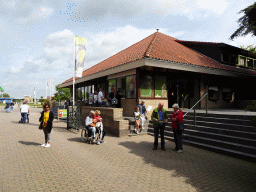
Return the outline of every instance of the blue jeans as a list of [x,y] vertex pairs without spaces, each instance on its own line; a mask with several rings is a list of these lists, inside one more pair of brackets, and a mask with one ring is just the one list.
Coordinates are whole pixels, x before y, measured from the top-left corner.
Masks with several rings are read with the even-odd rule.
[[13,106],[10,107],[11,111],[13,111]]
[[92,131],[93,137],[95,139],[96,128],[94,127],[89,127],[89,130]]
[[103,107],[103,102],[98,102],[99,106],[99,107]]
[[27,113],[21,113],[22,117],[22,120],[25,124],[27,117]]

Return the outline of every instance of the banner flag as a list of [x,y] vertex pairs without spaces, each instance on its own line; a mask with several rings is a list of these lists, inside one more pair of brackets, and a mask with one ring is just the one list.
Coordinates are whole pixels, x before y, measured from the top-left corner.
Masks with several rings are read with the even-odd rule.
[[3,92],[4,92],[4,90],[1,86],[0,88],[0,91]]
[[86,41],[87,43],[88,39],[82,37],[76,36],[75,37],[75,54],[76,52],[75,57],[75,77],[82,77],[82,74],[84,66],[84,62],[86,54]]

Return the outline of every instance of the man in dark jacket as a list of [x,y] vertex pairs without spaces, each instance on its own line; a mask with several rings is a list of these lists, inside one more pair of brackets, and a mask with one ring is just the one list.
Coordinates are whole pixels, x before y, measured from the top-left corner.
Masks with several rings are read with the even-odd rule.
[[165,103],[160,102],[157,108],[154,109],[152,114],[151,116],[152,122],[153,120],[154,134],[154,141],[153,150],[156,150],[158,146],[158,137],[160,131],[161,139],[161,148],[162,150],[166,150],[165,146],[164,133],[165,126],[167,122],[167,113],[166,109],[163,108],[164,104]]

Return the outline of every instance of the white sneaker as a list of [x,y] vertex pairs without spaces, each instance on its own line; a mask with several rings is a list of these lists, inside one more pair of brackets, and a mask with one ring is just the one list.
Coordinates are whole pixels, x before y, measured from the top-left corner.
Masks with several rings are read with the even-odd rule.
[[97,144],[98,145],[100,145],[100,141],[98,139]]
[[50,144],[47,144],[43,147],[50,147]]
[[45,143],[40,146],[45,147],[46,143]]

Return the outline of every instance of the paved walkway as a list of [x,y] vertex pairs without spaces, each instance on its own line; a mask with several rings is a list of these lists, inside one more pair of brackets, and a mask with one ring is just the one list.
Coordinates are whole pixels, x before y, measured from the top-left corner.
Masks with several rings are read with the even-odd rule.
[[148,135],[119,138],[108,136],[106,137],[107,143],[99,145],[91,145],[81,142],[80,138],[80,134],[65,130],[65,122],[54,122],[54,129],[52,132],[52,142],[50,148],[44,148],[40,146],[44,141],[43,131],[38,130],[39,109],[31,109],[30,124],[19,124],[20,114],[16,107],[13,113],[0,113],[0,191],[6,192],[11,191],[86,191],[130,191],[134,192],[153,191],[182,191],[186,192],[201,191],[214,191],[219,192],[223,191],[238,192],[247,191],[245,192],[255,191],[256,187],[256,165],[252,163],[204,150],[189,146],[184,145],[184,153],[178,154],[172,150],[174,143],[166,140],[166,151],[159,150],[153,151],[152,149],[153,137]]

